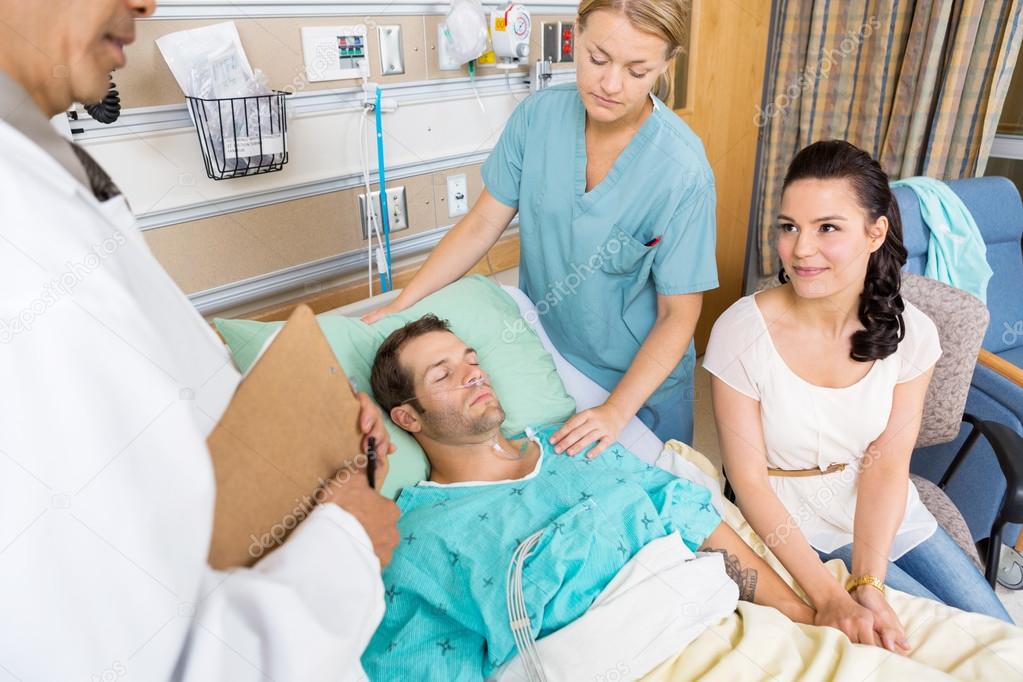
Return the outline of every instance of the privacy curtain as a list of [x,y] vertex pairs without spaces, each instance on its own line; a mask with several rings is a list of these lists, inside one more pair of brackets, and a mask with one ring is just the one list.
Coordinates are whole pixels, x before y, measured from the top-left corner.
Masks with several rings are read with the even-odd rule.
[[873,154],[893,179],[918,175],[947,179],[982,175],[1019,50],[1023,29],[1020,25],[1023,0],[776,0],[773,24],[776,33],[769,56],[765,100],[755,115],[761,134],[757,189],[753,207],[761,275],[771,275],[778,270],[774,225],[784,173],[795,152],[813,141],[836,138],[847,140]]

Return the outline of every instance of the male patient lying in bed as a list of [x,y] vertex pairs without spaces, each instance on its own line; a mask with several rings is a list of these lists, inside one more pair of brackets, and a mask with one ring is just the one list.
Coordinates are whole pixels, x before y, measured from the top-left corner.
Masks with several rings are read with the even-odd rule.
[[813,611],[727,526],[721,522],[707,489],[642,462],[619,443],[597,458],[557,456],[547,440],[557,427],[539,428],[532,436],[508,441],[498,429],[506,417],[472,350],[448,330],[447,323],[429,315],[394,332],[379,349],[372,372],[372,390],[386,412],[423,446],[431,465],[431,480],[405,489],[399,498],[401,543],[384,575],[387,613],[364,656],[364,667],[372,680],[403,679],[412,663],[434,679],[480,679],[517,655],[509,620],[506,594],[508,565],[519,547],[539,533],[526,565],[522,589],[532,637],[538,640],[579,618],[624,565],[648,543],[677,531],[688,548],[722,553],[728,576],[738,584],[740,599],[774,606],[795,621],[812,623]]

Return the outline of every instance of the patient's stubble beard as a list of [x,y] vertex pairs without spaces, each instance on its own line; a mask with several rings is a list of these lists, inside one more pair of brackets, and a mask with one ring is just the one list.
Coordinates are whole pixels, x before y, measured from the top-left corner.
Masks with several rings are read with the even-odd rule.
[[500,427],[505,418],[505,413],[500,404],[496,402],[479,415],[471,416],[455,409],[444,411],[432,409],[420,415],[426,434],[440,443],[465,445],[482,441]]

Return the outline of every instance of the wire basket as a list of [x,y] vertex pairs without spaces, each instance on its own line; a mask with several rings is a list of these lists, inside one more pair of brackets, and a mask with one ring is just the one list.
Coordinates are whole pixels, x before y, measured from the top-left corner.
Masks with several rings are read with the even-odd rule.
[[186,97],[198,136],[208,178],[220,180],[280,171],[288,161],[286,104],[285,93],[279,91],[268,95],[213,99]]

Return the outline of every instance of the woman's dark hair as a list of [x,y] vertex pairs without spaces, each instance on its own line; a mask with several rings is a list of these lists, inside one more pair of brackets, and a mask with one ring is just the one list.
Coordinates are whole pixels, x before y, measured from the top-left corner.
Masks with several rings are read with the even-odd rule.
[[[865,329],[853,333],[850,356],[853,360],[863,362],[882,359],[894,353],[906,333],[903,319],[904,303],[900,294],[902,266],[906,263],[907,253],[902,240],[902,225],[898,204],[891,190],[887,174],[869,154],[846,141],[830,140],[816,142],[801,150],[791,162],[783,183],[783,191],[793,182],[803,179],[843,179],[848,180],[859,203],[872,223],[882,216],[887,217],[889,226],[883,245],[870,255],[857,315]],[[789,279],[782,268],[778,279],[785,284]]]

